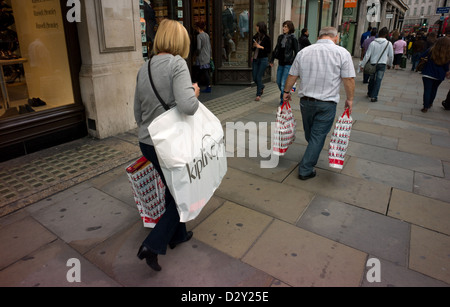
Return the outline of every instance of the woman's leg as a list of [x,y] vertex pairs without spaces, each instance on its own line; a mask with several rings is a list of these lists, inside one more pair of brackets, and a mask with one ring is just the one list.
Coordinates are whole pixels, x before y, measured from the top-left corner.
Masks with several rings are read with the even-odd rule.
[[185,241],[187,237],[186,227],[185,223],[180,223],[180,219],[175,201],[168,188],[167,189],[167,184],[161,169],[154,147],[150,145],[140,143],[140,147],[143,154],[148,160],[152,162],[155,168],[160,175],[163,182],[166,186],[165,198],[166,202],[166,211],[142,244],[155,254],[165,254],[167,249],[167,245],[173,243],[179,243]]

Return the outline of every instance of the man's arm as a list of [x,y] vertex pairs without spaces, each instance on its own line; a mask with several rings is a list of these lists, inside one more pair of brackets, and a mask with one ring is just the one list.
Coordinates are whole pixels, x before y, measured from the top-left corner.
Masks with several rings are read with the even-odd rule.
[[352,112],[352,108],[354,96],[355,86],[355,82],[354,78],[342,78],[344,85],[345,90],[347,98],[345,103],[345,107],[349,109],[349,113],[351,114]]
[[[283,96],[283,101],[290,100],[291,100],[291,90],[298,78],[298,76],[288,75],[287,80],[286,78],[285,84]],[[298,89],[298,86],[297,87]]]

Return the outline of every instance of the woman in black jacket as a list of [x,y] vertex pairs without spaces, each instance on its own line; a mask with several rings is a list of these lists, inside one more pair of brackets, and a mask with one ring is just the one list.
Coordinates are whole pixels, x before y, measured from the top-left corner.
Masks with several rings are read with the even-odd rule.
[[256,101],[261,101],[261,95],[263,94],[264,86],[262,79],[266,69],[269,64],[268,56],[271,50],[271,40],[267,33],[267,25],[263,22],[257,22],[256,29],[257,33],[253,37],[253,62],[252,69],[253,79],[257,86]]
[[281,92],[280,97],[281,101],[280,104],[284,103],[283,102],[283,93],[286,79],[287,79],[292,64],[296,56],[299,51],[298,42],[294,35],[295,28],[292,21],[285,21],[283,24],[283,33],[278,38],[277,44],[272,54],[270,65],[272,68],[275,59],[278,59],[277,84]]

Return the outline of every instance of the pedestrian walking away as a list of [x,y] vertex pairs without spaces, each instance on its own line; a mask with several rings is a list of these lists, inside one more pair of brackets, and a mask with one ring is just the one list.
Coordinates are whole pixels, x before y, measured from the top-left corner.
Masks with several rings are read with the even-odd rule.
[[211,59],[211,49],[210,38],[208,34],[204,31],[206,26],[205,22],[201,21],[196,23],[196,26],[199,33],[197,36],[196,64],[199,68],[199,74],[194,82],[198,82],[203,81],[206,86],[206,88],[201,92],[206,93],[211,93],[211,80],[210,75],[211,65],[210,67]]
[[273,67],[274,60],[277,59],[278,61],[277,77],[276,81],[279,89],[281,90],[280,97],[280,106],[283,102],[283,92],[286,80],[293,62],[296,56],[299,51],[298,42],[294,34],[295,29],[294,25],[292,21],[285,21],[283,24],[283,33],[278,37],[277,44],[272,54],[270,62],[270,66]]
[[450,78],[449,66],[450,62],[450,37],[442,37],[436,40],[433,46],[422,54],[421,57],[428,57],[428,60],[422,72],[422,78],[424,87],[423,102],[423,107],[421,111],[425,114],[430,109],[433,104],[439,86],[446,77]]
[[262,21],[257,23],[256,28],[257,33],[253,37],[253,61],[252,70],[253,80],[257,86],[256,101],[260,101],[262,95],[264,91],[264,85],[262,80],[266,69],[269,64],[268,56],[271,51],[271,40],[267,33],[267,25]]
[[393,45],[394,53],[394,69],[396,70],[400,69],[400,67],[402,60],[403,55],[406,55],[406,49],[407,45],[406,41],[405,41],[400,38],[399,39],[395,41]]
[[[173,20],[165,19],[161,23],[156,34],[153,51],[155,55],[151,59],[151,64],[145,63],[138,72],[134,104],[134,114],[138,127],[138,135],[139,143],[142,153],[154,166],[160,175],[163,182],[167,187],[167,184],[160,166],[157,155],[147,128],[153,120],[165,112],[150,84],[149,73],[149,67],[151,70],[155,86],[161,96],[170,108],[177,106],[179,111],[189,116],[195,114],[199,104],[198,98],[200,90],[197,84],[192,84],[190,74],[185,60],[189,55],[190,41],[187,31],[181,24]],[[153,269],[157,271],[161,270],[157,256],[166,254],[167,245],[173,248],[178,244],[189,240],[192,236],[192,232],[187,232],[185,223],[181,223],[176,204],[170,192],[167,188],[165,197],[166,205],[166,210],[157,224],[144,241],[139,249],[137,256],[141,259],[146,259],[147,264]]]
[[360,65],[364,67],[369,60],[371,64],[376,65],[376,70],[374,74],[370,76],[369,80],[367,96],[371,99],[371,102],[375,102],[378,100],[378,96],[386,68],[390,69],[393,63],[393,49],[392,44],[385,38],[389,35],[389,30],[385,27],[379,31],[378,37],[370,44],[366,53]]
[[309,33],[307,28],[305,28],[301,30],[301,34],[298,40],[299,46],[299,51],[306,47],[311,45],[311,43],[309,40]]
[[426,42],[422,32],[419,32],[416,37],[413,43],[411,48],[412,50],[412,56],[411,58],[412,66],[411,70],[414,71],[420,60],[420,54],[424,52],[427,48],[426,47]]
[[[371,33],[369,38],[365,39],[362,45],[361,61],[363,59],[368,47],[372,41],[376,38],[377,33],[377,29],[376,28],[372,28]],[[363,73],[363,83],[366,84],[368,83],[370,75],[365,73]]]
[[299,179],[306,180],[316,176],[315,168],[327,135],[330,131],[336,115],[336,107],[340,100],[340,86],[343,82],[346,95],[345,107],[348,108],[350,115],[352,110],[355,86],[355,71],[351,54],[344,48],[337,45],[339,39],[337,29],[333,27],[325,27],[319,33],[319,38],[317,42],[309,47],[303,49],[297,54],[286,81],[283,98],[285,100],[291,100],[291,89],[299,78],[298,92],[305,136],[308,145],[298,168]]

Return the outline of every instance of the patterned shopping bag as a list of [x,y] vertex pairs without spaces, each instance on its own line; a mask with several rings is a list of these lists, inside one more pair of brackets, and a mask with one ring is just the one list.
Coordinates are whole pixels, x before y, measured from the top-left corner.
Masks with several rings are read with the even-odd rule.
[[331,137],[330,145],[329,150],[329,167],[341,169],[343,168],[345,155],[347,150],[351,131],[353,122],[353,120],[349,113],[349,109],[346,109],[343,114],[336,123],[334,131]]
[[158,172],[153,166],[153,164],[144,157],[131,164],[126,168],[126,172],[132,187],[135,202],[137,206],[140,215],[143,221],[144,227],[153,228],[159,220],[165,211],[165,187]]
[[273,143],[273,151],[275,155],[283,156],[287,151],[289,146],[293,143],[295,139],[296,125],[296,121],[293,115],[291,107],[289,101],[284,101],[282,105],[278,107],[277,115],[277,119],[275,129]]

